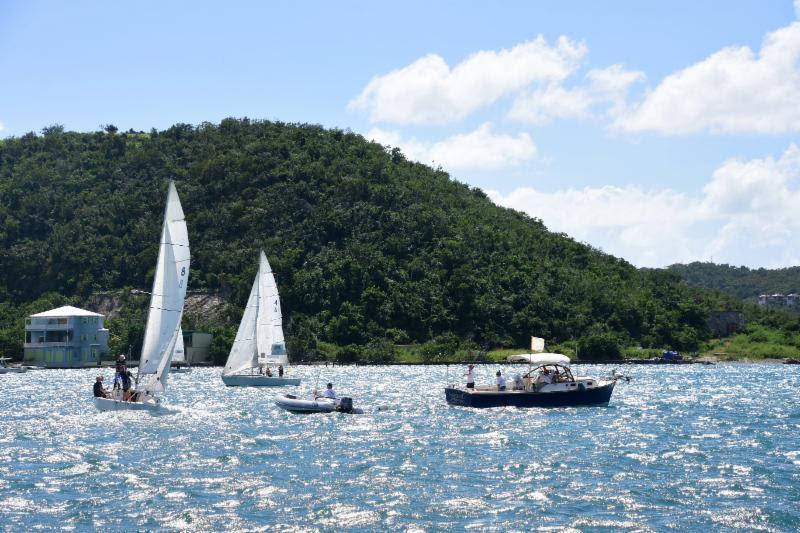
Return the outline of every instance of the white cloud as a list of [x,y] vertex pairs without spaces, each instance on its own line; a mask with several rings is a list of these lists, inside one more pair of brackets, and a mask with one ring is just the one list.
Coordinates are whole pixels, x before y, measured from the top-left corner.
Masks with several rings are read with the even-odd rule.
[[372,122],[387,122],[399,124],[442,124],[458,120],[506,95],[521,91],[535,82],[551,82],[563,80],[574,72],[587,51],[586,47],[563,36],[559,38],[555,46],[549,46],[543,37],[539,36],[535,40],[522,43],[510,49],[495,51],[481,51],[473,54],[451,69],[440,55],[430,54],[419,59],[407,66],[373,78],[360,94],[348,104],[349,109],[368,111]]
[[495,169],[515,166],[535,158],[537,154],[536,146],[528,133],[520,133],[515,136],[503,134],[497,134],[493,132],[491,123],[485,123],[470,133],[454,135],[441,141],[432,143],[420,141],[414,138],[404,139],[398,132],[382,130],[376,128],[367,133],[366,137],[382,144],[400,148],[409,159],[449,169]]
[[558,84],[554,83],[539,88],[532,92],[521,95],[515,100],[507,116],[512,119],[534,125],[545,124],[555,118],[584,118],[590,115],[590,108],[593,102],[592,97],[588,92],[582,89],[568,90]]
[[[794,22],[788,26],[767,34],[758,55],[748,47],[731,47],[718,51],[704,60],[668,76],[639,103],[617,118],[613,127],[628,132],[641,132],[648,131],[675,135],[701,132],[779,134],[800,131],[800,22]],[[794,2],[797,9],[800,3]]]
[[800,235],[800,218],[796,215],[800,200],[800,148],[792,144],[779,159],[728,160],[716,170],[700,196],[693,197],[667,189],[646,191],[635,187],[613,187],[570,189],[548,193],[529,188],[518,189],[504,196],[494,191],[487,191],[491,199],[500,205],[514,208],[541,219],[551,230],[563,232],[641,266],[662,266],[674,263],[708,259],[740,265],[779,267],[800,264],[800,252],[796,244]]
[[508,115],[510,119],[531,124],[544,124],[558,118],[584,119],[593,116],[599,107],[608,107],[608,113],[615,116],[624,110],[627,93],[632,84],[645,79],[644,73],[636,71],[627,71],[619,64],[603,69],[592,69],[586,76],[588,84],[570,89],[563,87],[560,82],[553,82],[528,93],[524,93],[516,98]]

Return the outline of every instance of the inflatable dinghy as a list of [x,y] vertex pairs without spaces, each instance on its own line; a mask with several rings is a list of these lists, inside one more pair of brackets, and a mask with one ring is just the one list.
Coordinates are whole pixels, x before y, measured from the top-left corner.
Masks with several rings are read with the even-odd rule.
[[337,399],[318,397],[311,399],[302,399],[290,394],[276,395],[274,401],[277,406],[288,411],[296,413],[320,413],[338,412],[358,414],[363,413],[363,410],[352,408],[352,398],[344,397]]

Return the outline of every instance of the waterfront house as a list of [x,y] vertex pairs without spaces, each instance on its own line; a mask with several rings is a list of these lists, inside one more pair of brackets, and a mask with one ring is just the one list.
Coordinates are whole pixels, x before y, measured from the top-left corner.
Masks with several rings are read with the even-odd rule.
[[184,331],[183,334],[185,357],[186,361],[191,364],[202,363],[207,363],[211,362],[210,357],[210,348],[213,336],[213,334],[195,331]]
[[109,332],[104,326],[104,315],[71,306],[65,306],[59,308],[32,315],[26,319],[24,351],[24,361],[29,364],[44,366],[50,368],[76,368],[98,365],[102,359],[107,358],[109,354],[108,342]]

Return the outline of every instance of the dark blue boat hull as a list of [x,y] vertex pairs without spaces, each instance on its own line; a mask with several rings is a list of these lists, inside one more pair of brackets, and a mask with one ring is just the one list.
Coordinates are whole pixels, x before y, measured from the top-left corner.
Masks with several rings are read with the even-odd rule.
[[486,408],[507,406],[522,407],[560,407],[608,405],[615,385],[613,382],[605,386],[584,390],[545,393],[537,392],[470,392],[462,389],[450,388],[445,388],[447,403],[451,405],[480,408]]

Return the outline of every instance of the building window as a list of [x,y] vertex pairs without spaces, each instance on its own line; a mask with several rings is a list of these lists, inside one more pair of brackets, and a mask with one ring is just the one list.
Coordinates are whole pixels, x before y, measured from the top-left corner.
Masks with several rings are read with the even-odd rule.
[[26,343],[31,343],[31,333],[30,331],[26,331],[25,340]]

